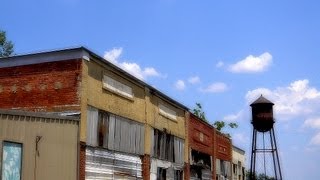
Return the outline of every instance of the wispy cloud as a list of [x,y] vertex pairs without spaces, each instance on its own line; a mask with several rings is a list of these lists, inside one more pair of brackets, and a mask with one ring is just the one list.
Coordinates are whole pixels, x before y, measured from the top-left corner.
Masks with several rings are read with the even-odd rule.
[[131,74],[136,77],[142,80],[144,80],[148,78],[149,77],[163,77],[155,68],[151,67],[149,67],[141,68],[139,64],[133,62],[129,62],[125,60],[120,62],[120,58],[123,52],[123,49],[121,48],[114,48],[109,51],[106,51],[104,55],[104,58],[114,64]]
[[200,91],[206,93],[218,93],[225,92],[228,88],[226,84],[222,82],[217,82],[213,83],[207,87],[205,88],[200,88]]
[[184,81],[183,80],[180,80],[176,81],[176,82],[174,86],[176,87],[174,88],[181,91],[184,90],[186,86]]
[[216,65],[217,68],[220,68],[224,66],[224,62],[223,61],[219,61]]
[[228,69],[230,72],[237,73],[255,73],[262,72],[268,69],[272,62],[272,56],[270,53],[266,52],[259,56],[255,56],[251,55],[248,56],[244,59],[239,61],[234,64],[230,65]]
[[313,145],[319,146],[320,144],[320,132],[319,132],[311,139],[310,143]]
[[195,84],[200,83],[200,78],[197,76],[193,76],[189,78],[188,81],[190,84]]
[[243,110],[240,110],[240,111],[234,114],[230,114],[225,116],[224,118],[223,116],[223,120],[228,122],[232,122],[241,120],[243,118],[243,114],[244,114]]
[[306,119],[303,125],[304,128],[311,128],[320,129],[320,117],[316,117],[318,118],[310,118]]

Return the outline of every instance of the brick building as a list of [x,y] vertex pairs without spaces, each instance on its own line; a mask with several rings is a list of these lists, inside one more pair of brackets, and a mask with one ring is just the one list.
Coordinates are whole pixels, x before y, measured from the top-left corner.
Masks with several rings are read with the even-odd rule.
[[48,112],[65,116],[76,116],[80,118],[79,139],[79,150],[78,155],[79,167],[77,172],[79,179],[149,179],[186,179],[200,175],[204,178],[218,179],[223,176],[230,179],[230,164],[232,155],[231,140],[208,124],[197,118],[183,105],[167,96],[158,90],[133,76],[89,50],[83,47],[2,58],[0,62],[0,108],[40,112]]
[[228,179],[230,180],[232,176],[231,173],[232,152],[232,144],[231,139],[224,134],[216,130],[215,131],[215,146],[214,151],[215,149],[216,175],[216,180],[223,180]]
[[196,116],[190,113],[190,117],[186,124],[188,133],[188,150],[189,158],[188,163],[186,166],[186,172],[191,172],[186,174],[185,179],[212,179],[212,177],[215,177],[215,171],[213,171],[214,166],[213,161],[214,163],[214,128],[209,124],[203,120],[200,119]]
[[79,179],[95,179],[99,178],[106,179],[154,179],[164,177],[168,179],[174,178],[181,179],[183,175],[183,168],[187,158],[184,153],[185,129],[185,112],[189,109],[150,86],[85,48],[81,47],[69,49],[16,56],[1,59],[0,66],[0,108],[42,112],[53,112],[62,115],[80,116],[79,142],[80,146],[79,159]]

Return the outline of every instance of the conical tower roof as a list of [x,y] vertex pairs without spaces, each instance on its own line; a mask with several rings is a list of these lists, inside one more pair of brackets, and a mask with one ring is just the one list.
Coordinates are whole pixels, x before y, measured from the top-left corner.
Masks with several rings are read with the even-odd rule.
[[270,104],[274,105],[274,103],[273,103],[264,97],[263,97],[262,93],[261,96],[250,105],[251,106],[258,104]]

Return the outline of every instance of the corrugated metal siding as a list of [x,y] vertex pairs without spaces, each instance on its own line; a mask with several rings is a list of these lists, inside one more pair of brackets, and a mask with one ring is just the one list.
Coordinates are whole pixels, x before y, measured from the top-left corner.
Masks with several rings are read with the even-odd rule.
[[141,160],[139,156],[135,156],[114,152],[102,149],[95,148],[91,147],[87,147],[86,152],[86,180],[113,179],[142,179],[142,164]]
[[212,173],[210,169],[203,169],[202,172],[202,180],[212,180]]
[[[78,139],[78,121],[50,118],[45,118],[42,112],[40,117],[36,117],[37,113],[33,113],[33,116],[29,115],[32,113],[25,113],[26,115],[0,115],[0,154],[2,154],[2,141],[10,141],[22,143],[23,152],[22,153],[23,158],[22,163],[22,179],[30,180],[32,179],[43,180],[41,179],[50,180],[70,180],[77,179],[77,165]],[[36,145],[35,142],[37,135],[42,137],[38,144],[39,156],[34,157],[37,154],[35,150]],[[35,157],[36,159],[36,165],[35,162]]]

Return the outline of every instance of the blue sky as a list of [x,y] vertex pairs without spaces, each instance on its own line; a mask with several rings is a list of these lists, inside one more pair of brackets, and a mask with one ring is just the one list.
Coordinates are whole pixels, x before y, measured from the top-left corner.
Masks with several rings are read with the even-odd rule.
[[6,31],[8,38],[14,42],[16,53],[20,54],[83,45],[132,73],[192,109],[196,102],[200,102],[211,122],[217,120],[236,121],[240,127],[236,130],[225,129],[232,133],[234,143],[246,151],[249,159],[251,132],[249,104],[262,93],[275,103],[276,131],[285,179],[320,179],[319,165],[320,157],[320,84],[318,72],[320,56],[320,20],[319,1],[272,1],[188,1],[170,0],[138,1],[84,1],[76,0],[36,1],[32,0],[28,1],[4,0],[1,4],[0,28]]

